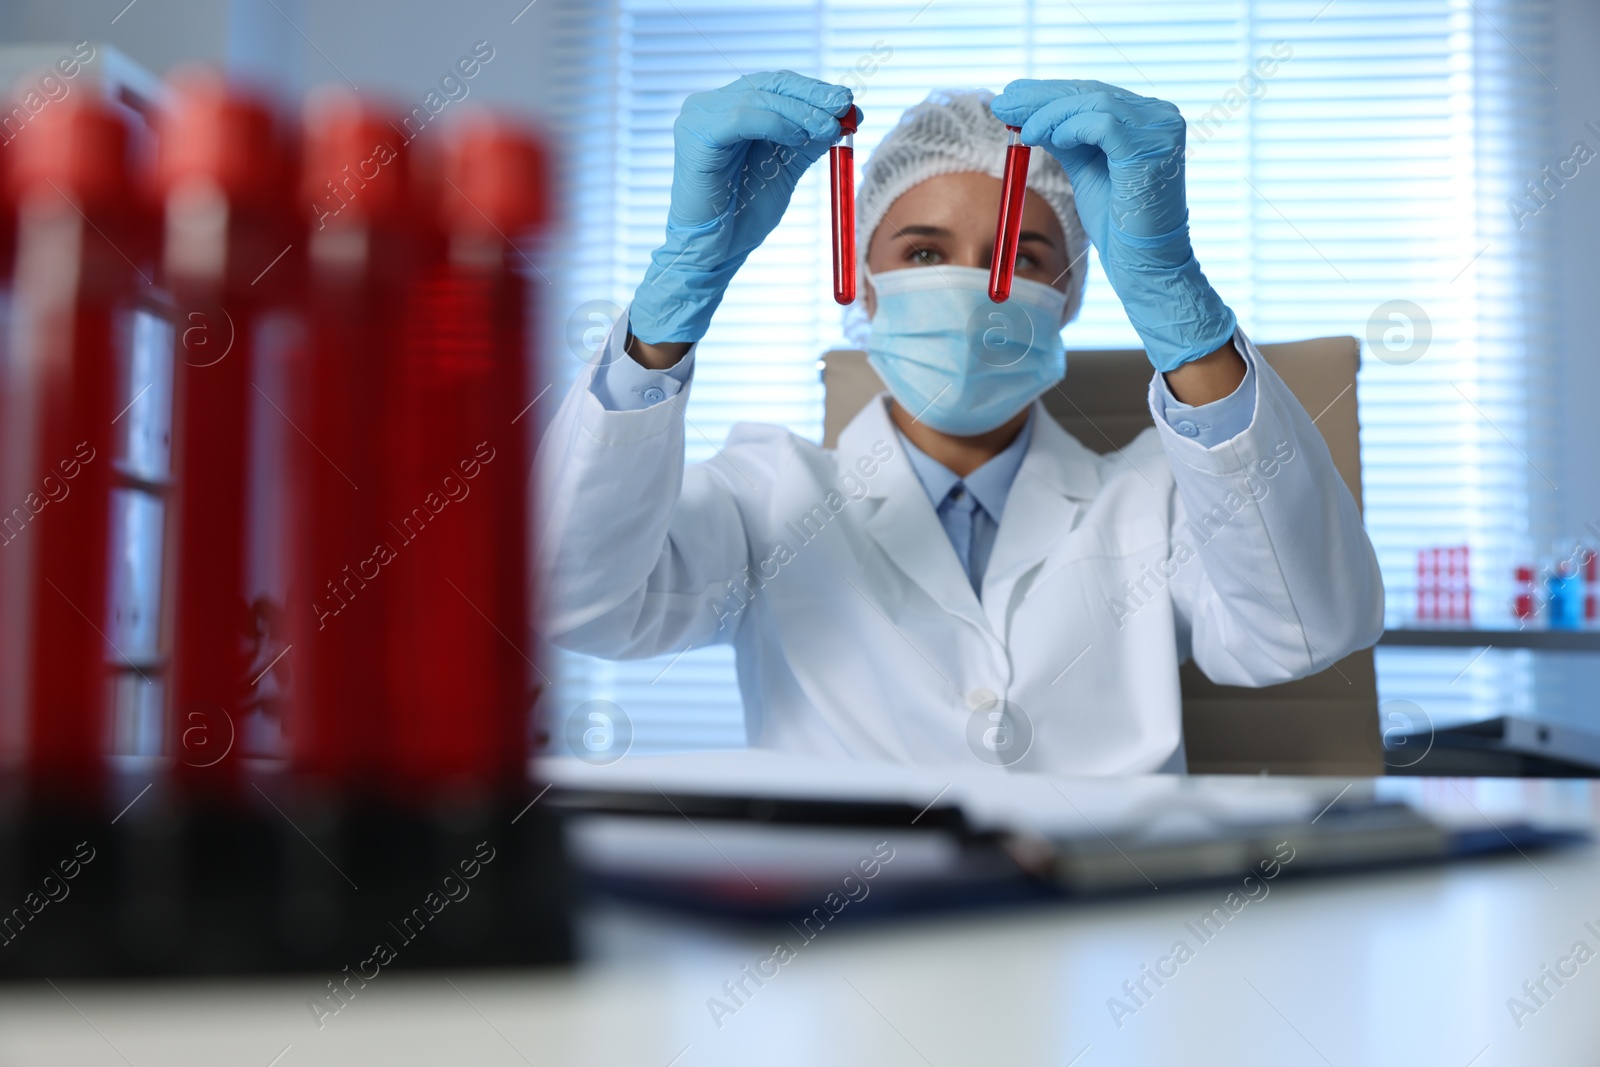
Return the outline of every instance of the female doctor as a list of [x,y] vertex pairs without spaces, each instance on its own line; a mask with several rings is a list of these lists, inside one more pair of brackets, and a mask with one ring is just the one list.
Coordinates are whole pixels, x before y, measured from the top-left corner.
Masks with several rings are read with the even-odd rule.
[[[766,72],[688,98],[674,127],[675,167],[666,235],[627,313],[553,419],[539,453],[545,636],[566,648],[609,658],[648,657],[732,642],[751,744],[816,755],[933,765],[996,764],[1077,775],[1184,770],[1178,665],[1190,656],[1214,682],[1257,687],[1305,676],[1378,639],[1383,586],[1359,513],[1311,419],[1241,330],[1191,253],[1183,175],[1185,123],[1175,106],[1094,81],[1014,80],[998,98],[977,90],[938,93],[906,112],[865,164],[857,212],[871,363],[886,385],[827,450],[776,425],[738,424],[714,460],[685,468],[685,406],[692,384],[694,352],[733,274],[778,222],[801,175],[839,138],[850,91],[788,72]],[[1155,425],[1126,447],[1101,457],[1068,434],[1037,401],[1066,374],[1061,330],[1081,304],[1087,233],[1154,366],[1148,398]],[[1033,147],[1014,288],[1007,305],[990,304],[987,288],[1008,123]],[[996,346],[989,316],[1001,306],[1007,323]]]

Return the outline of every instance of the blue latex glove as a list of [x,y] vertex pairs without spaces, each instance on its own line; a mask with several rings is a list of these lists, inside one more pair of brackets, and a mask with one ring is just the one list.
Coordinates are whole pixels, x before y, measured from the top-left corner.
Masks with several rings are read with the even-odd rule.
[[786,71],[752,73],[722,88],[688,96],[674,125],[674,170],[665,243],[657,250],[629,310],[630,331],[646,343],[701,340],[733,274],[779,222],[801,174],[841,137],[837,116],[853,106],[851,90]]
[[1061,162],[1073,186],[1077,210],[1110,281],[1157,370],[1165,372],[1218,349],[1233,337],[1237,319],[1204,277],[1190,245],[1184,181],[1186,124],[1176,106],[1096,81],[1018,79],[991,103],[993,112],[1005,124],[1021,127],[1023,143],[1043,147]]

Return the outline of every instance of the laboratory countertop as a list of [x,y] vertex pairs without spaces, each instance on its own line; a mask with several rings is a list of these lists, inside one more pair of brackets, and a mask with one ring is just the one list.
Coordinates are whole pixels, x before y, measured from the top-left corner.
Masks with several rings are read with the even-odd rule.
[[1386,629],[1379,642],[1382,647],[1434,647],[1527,649],[1542,651],[1600,652],[1600,628],[1554,629],[1541,626],[1517,627],[1509,624],[1465,625],[1407,623],[1393,625]]
[[[334,974],[227,980],[98,983],[37,980],[0,986],[0,1065],[109,1065],[514,1064],[657,1067],[723,1064],[1044,1065],[1272,1063],[1290,1065],[1592,1065],[1600,1054],[1600,849],[1581,847],[1423,868],[1273,881],[1228,905],[1229,886],[1157,890],[1134,898],[833,927],[807,940],[794,931],[726,926],[637,908],[591,903],[578,918],[584,961],[572,968],[543,971],[382,973],[320,1025],[307,1004]],[[1600,796],[1591,781],[1418,780],[1369,784],[1438,807],[1545,812],[1559,821],[1593,824]],[[1308,787],[1331,796],[1347,782],[1308,780]],[[774,955],[780,939],[790,946],[787,960]],[[1201,924],[1220,907],[1230,917]]]

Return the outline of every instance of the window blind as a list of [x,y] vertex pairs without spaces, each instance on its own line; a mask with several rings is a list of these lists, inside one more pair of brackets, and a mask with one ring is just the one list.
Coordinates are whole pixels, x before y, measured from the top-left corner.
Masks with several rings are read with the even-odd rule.
[[[867,118],[855,140],[862,161],[901,112],[938,86],[1001,87],[1015,76],[1093,78],[1177,103],[1190,123],[1188,189],[1195,249],[1212,281],[1259,342],[1352,333],[1365,339],[1360,384],[1366,518],[1385,573],[1392,623],[1412,614],[1419,547],[1470,544],[1479,614],[1505,610],[1513,562],[1550,543],[1554,508],[1551,349],[1543,272],[1549,238],[1537,216],[1519,226],[1506,204],[1546,161],[1549,19],[1543,0],[1240,0],[1214,3],[998,0],[980,5],[802,0],[750,6],[725,0],[558,0],[553,14],[552,114],[571,117],[555,130],[570,166],[548,328],[559,393],[580,367],[582,321],[602,301],[625,306],[663,232],[671,175],[671,124],[684,97],[753,71],[780,67],[850,85]],[[831,299],[825,167],[803,179],[784,221],[739,274],[699,351],[687,444],[691,463],[709,458],[736,421],[767,421],[820,438],[819,353],[845,340],[848,325]],[[618,665],[558,652],[555,718],[590,698],[613,700],[632,720],[635,752],[743,744],[744,732],[730,649]],[[1468,665],[1469,651],[1390,650],[1379,653],[1381,699],[1411,701],[1437,722],[1515,709],[1533,680],[1527,653],[1489,653]],[[1084,309],[1065,334],[1069,349],[1139,344],[1092,255]]]

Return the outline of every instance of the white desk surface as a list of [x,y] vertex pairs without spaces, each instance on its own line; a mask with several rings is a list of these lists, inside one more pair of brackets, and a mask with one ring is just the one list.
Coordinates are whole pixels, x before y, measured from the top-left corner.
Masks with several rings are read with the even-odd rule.
[[[168,982],[26,982],[0,986],[0,1067],[94,1065],[516,1064],[654,1067],[710,1065],[979,1065],[1236,1064],[1439,1067],[1595,1065],[1600,1053],[1600,849],[1586,847],[1403,871],[1274,881],[1269,895],[1246,906],[1211,940],[1202,944],[1186,925],[1222,902],[1227,888],[1166,889],[1135,899],[826,929],[717,1026],[706,1002],[770,953],[779,933],[730,929],[629,908],[592,906],[580,922],[585,961],[572,969],[540,972],[382,974],[319,1031],[307,1004],[328,976]],[[1592,821],[1600,792],[1588,782],[1410,780],[1401,786],[1434,803],[1501,813],[1522,807]],[[1106,1003],[1182,939],[1194,954],[1118,1027]],[[1541,1005],[1521,988],[1569,955],[1580,940],[1594,953],[1559,988],[1547,977]],[[1514,1020],[1507,1001],[1513,996],[1536,1010]],[[1316,786],[1330,795],[1345,783],[1329,780]]]

